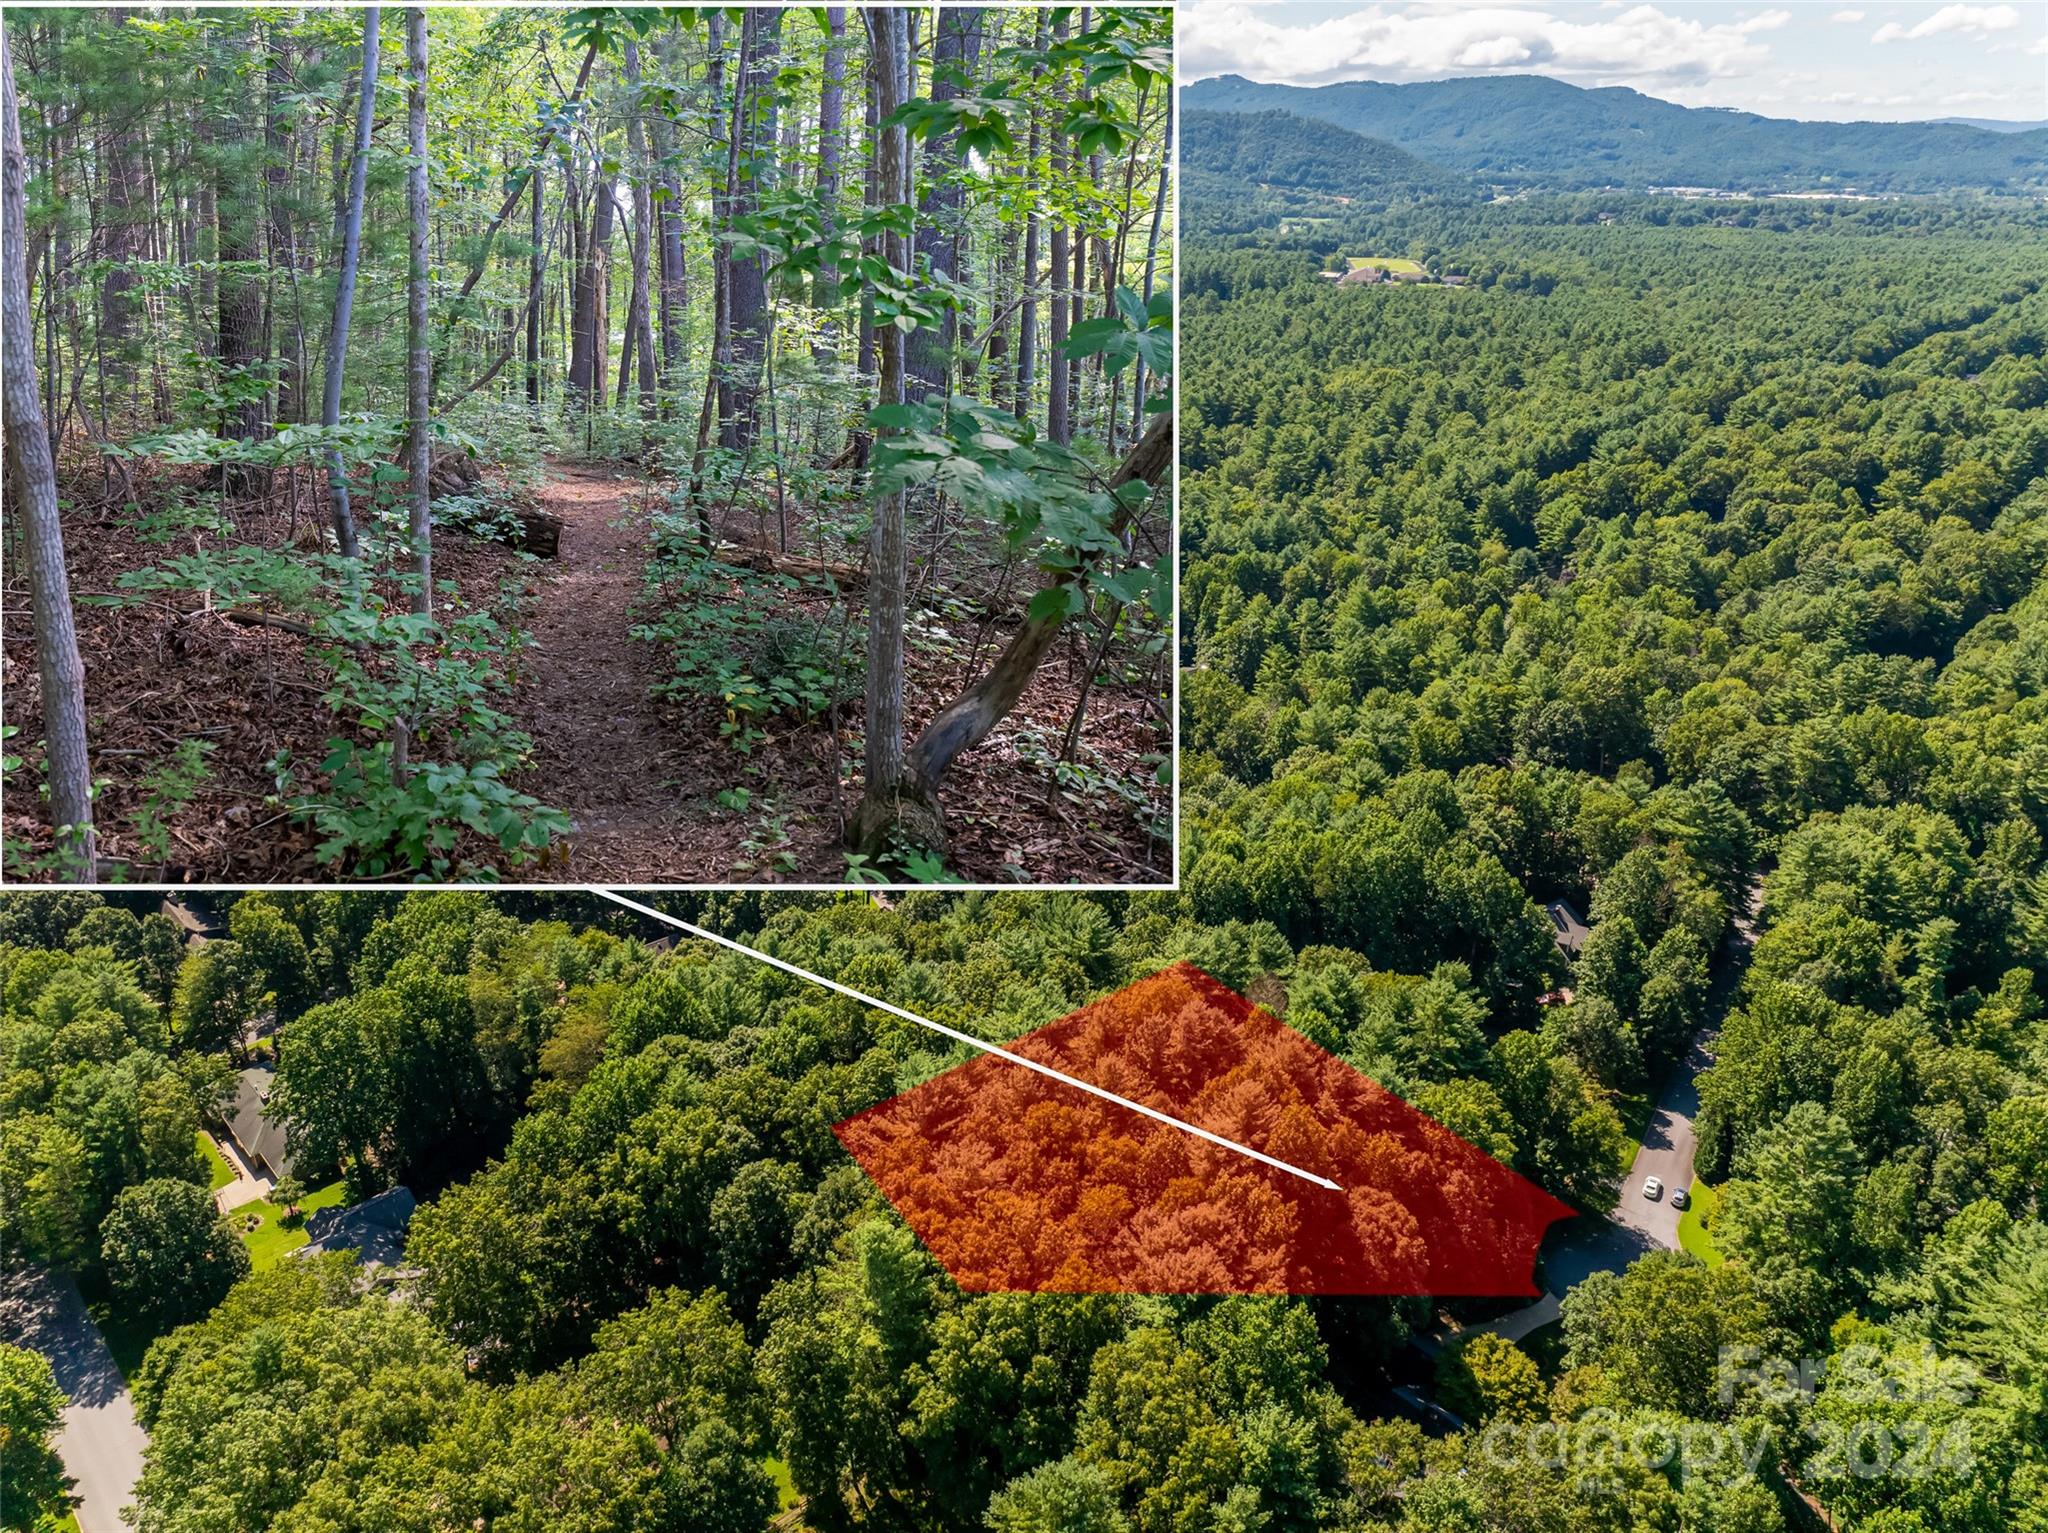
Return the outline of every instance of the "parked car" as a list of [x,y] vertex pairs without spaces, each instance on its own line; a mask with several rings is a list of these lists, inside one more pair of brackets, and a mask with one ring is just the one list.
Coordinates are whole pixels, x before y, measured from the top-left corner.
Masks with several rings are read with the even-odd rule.
[[1689,1194],[1685,1188],[1672,1188],[1670,1202],[1674,1209],[1683,1210],[1689,1205]]
[[1664,1189],[1660,1178],[1653,1176],[1647,1178],[1643,1185],[1643,1194],[1646,1199],[1656,1200],[1662,1196]]

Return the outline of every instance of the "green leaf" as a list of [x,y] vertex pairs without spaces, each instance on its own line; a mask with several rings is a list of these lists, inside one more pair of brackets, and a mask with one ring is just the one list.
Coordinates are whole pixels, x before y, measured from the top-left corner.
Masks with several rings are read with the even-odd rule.
[[1081,609],[1084,600],[1081,592],[1073,586],[1062,584],[1044,588],[1034,595],[1028,607],[1027,616],[1033,622],[1060,620]]

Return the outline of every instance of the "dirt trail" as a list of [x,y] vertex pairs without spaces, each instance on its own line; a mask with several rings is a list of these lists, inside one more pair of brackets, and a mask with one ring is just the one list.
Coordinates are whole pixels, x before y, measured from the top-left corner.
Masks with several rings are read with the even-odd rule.
[[517,708],[535,743],[535,767],[523,776],[522,788],[572,816],[577,828],[568,843],[568,859],[539,876],[580,880],[673,882],[724,878],[734,858],[733,831],[691,813],[695,795],[684,747],[654,711],[647,649],[628,638],[632,606],[649,552],[645,521],[626,504],[637,483],[608,467],[552,464],[537,499],[564,522],[557,560],[546,563]]

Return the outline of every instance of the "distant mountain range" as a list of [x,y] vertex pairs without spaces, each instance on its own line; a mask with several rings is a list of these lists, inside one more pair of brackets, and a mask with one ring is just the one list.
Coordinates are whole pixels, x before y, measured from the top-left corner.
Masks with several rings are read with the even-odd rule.
[[1383,202],[1391,199],[1468,191],[1472,181],[1386,143],[1315,120],[1276,110],[1259,112],[1187,111],[1180,128],[1182,174],[1186,177],[1217,176],[1240,188],[1247,183],[1350,200]]
[[1230,74],[1197,82],[1183,94],[1187,112],[1266,113],[1277,109],[1375,139],[1423,161],[1506,186],[1695,186],[1737,190],[1854,190],[1862,192],[1927,192],[1963,188],[2011,191],[2048,188],[2048,128],[2022,127],[2000,132],[1965,123],[1863,123],[1799,122],[1722,109],[1686,108],[1619,87],[1585,89],[1542,76],[1481,77],[1412,84],[1349,82],[1317,87],[1261,84]]
[[1959,117],[1947,117],[1931,120],[1935,123],[1973,127],[1993,132],[2005,133],[2026,132],[2048,128],[2048,120],[2032,121],[2016,121],[2000,119]]

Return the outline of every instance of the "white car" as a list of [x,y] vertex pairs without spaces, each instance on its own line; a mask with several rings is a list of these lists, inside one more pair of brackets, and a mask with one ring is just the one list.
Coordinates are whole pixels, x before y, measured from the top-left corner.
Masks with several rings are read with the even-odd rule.
[[1664,1189],[1661,1179],[1655,1176],[1651,1176],[1643,1183],[1643,1196],[1650,1200],[1657,1200],[1662,1196]]

